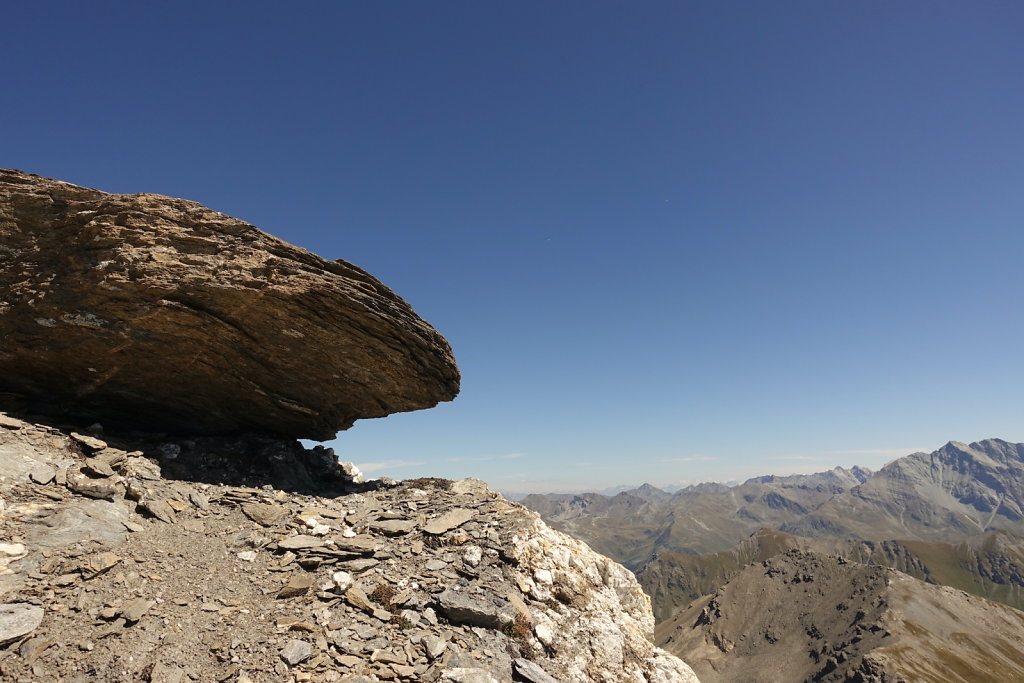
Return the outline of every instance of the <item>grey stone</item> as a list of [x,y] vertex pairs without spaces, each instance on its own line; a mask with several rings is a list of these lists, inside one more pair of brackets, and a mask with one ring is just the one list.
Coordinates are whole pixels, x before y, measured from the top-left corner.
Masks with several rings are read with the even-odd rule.
[[455,623],[494,629],[501,627],[506,620],[502,617],[497,606],[491,602],[475,599],[450,589],[447,589],[434,598],[442,612],[451,622]]
[[57,510],[41,510],[36,514],[23,519],[28,523],[27,534],[29,544],[33,547],[43,549],[56,549],[86,540],[96,540],[111,544],[119,544],[127,538],[123,523],[129,519],[128,505],[122,501],[114,502],[77,498],[63,503]]
[[91,457],[85,459],[85,469],[97,476],[104,477],[111,477],[115,475],[115,473],[108,462],[100,458],[95,457]]
[[188,497],[191,503],[196,507],[202,510],[207,510],[210,506],[209,500],[207,496],[201,492],[197,491],[190,491]]
[[42,485],[48,484],[53,481],[56,475],[56,470],[52,467],[45,465],[41,465],[29,471],[29,478],[35,483]]
[[57,643],[56,639],[43,637],[33,637],[21,643],[19,650],[20,655],[29,665],[33,662],[47,649]]
[[339,550],[360,554],[370,554],[374,552],[378,545],[377,540],[371,536],[364,535],[347,538],[339,538],[333,539],[333,546]]
[[514,672],[530,683],[559,683],[559,681],[548,674],[544,669],[534,662],[523,658],[518,658],[513,661]]
[[158,499],[148,499],[140,502],[140,508],[147,513],[163,522],[169,523],[173,523],[175,519],[174,511],[166,501]]
[[71,432],[70,435],[72,439],[92,450],[97,451],[101,450],[107,447],[107,443],[100,439],[90,436],[74,432]]
[[465,508],[454,508],[441,516],[431,520],[425,524],[423,528],[424,532],[434,535],[438,535],[457,527],[472,519],[476,514],[474,510]]
[[241,506],[242,512],[250,519],[263,526],[273,526],[279,523],[285,516],[286,510],[278,506],[270,505],[259,503],[248,503]]
[[423,636],[422,642],[425,652],[430,659],[433,660],[441,656],[447,648],[447,641],[439,637],[432,635]]
[[6,603],[0,605],[0,644],[6,643],[28,634],[35,630],[41,623],[44,613],[41,607],[24,603]]
[[361,573],[378,565],[380,561],[368,558],[365,558],[348,561],[341,563],[344,569],[352,573]]
[[67,487],[77,493],[93,498],[115,500],[123,496],[125,491],[125,487],[118,477],[111,477],[95,479],[77,470],[67,472]]
[[440,681],[451,681],[455,683],[500,683],[498,678],[494,677],[490,672],[484,669],[478,668],[459,667],[457,668],[449,669],[442,672]]
[[154,601],[150,601],[143,598],[136,598],[124,604],[120,613],[128,623],[138,622],[155,603]]
[[313,536],[303,535],[297,535],[288,537],[278,542],[278,547],[290,550],[316,548],[324,547],[327,543],[322,539]]
[[295,639],[290,639],[280,651],[281,658],[290,666],[294,666],[308,659],[312,654],[312,646],[307,642]]
[[390,520],[383,520],[371,523],[369,526],[371,530],[391,536],[395,536],[409,533],[416,527],[415,522],[408,520],[392,519]]

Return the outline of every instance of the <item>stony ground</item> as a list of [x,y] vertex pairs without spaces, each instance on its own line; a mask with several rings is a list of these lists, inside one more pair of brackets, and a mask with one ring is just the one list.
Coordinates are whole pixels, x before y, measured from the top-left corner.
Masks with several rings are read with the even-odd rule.
[[[578,542],[548,529],[534,514],[488,490],[482,482],[435,480],[359,484],[331,470],[332,454],[279,443],[114,440],[99,433],[74,435],[0,415],[0,679],[14,681],[239,681],[535,681],[696,681],[685,664],[650,645],[651,607],[630,573]],[[219,464],[214,452],[249,451],[253,463],[239,465],[236,457]],[[292,490],[258,483],[271,471]]]

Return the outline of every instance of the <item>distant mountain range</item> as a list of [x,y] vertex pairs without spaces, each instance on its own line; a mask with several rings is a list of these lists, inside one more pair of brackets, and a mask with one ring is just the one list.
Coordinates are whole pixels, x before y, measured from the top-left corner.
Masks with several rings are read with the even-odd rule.
[[550,524],[579,538],[636,571],[664,550],[684,554],[705,554],[728,550],[764,526],[807,537],[855,538],[879,541],[894,539],[948,542],[996,529],[1024,534],[1024,445],[991,439],[970,444],[951,442],[932,453],[915,453],[899,459],[874,472],[861,468],[838,468],[813,475],[767,476],[750,479],[737,486],[702,484],[671,493],[647,485],[611,496],[596,494],[554,494],[526,496],[521,503],[541,514]]
[[613,558],[635,571],[665,550],[691,554],[699,554],[727,550],[762,527],[778,527],[799,520],[832,498],[859,485],[871,476],[871,471],[858,467],[847,469],[837,467],[831,471],[809,475],[756,477],[736,486],[714,483],[690,486],[671,494],[649,484],[611,496],[594,493],[576,494],[534,494],[521,499],[523,505],[540,513],[549,524],[583,540],[600,552]]
[[522,501],[556,526],[633,569],[652,601],[657,622],[656,643],[689,663],[704,683],[743,681],[869,681],[998,682],[1024,679],[1024,611],[1024,520],[1024,445],[993,439],[968,444],[951,442],[931,453],[913,453],[876,471],[838,468],[813,475],[756,477],[736,486],[705,484],[671,492],[646,485],[610,496],[595,494],[529,496]]

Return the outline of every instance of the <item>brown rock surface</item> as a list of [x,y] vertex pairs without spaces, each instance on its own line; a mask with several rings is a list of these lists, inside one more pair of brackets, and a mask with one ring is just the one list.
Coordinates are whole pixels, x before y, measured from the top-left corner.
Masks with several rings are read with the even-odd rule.
[[268,235],[249,224],[189,201],[150,194],[116,195],[10,170],[0,172],[0,408],[49,415],[195,433],[258,432],[280,436],[326,439],[360,419],[431,407],[458,394],[459,376],[448,342],[393,292],[364,271],[343,261],[329,261]]

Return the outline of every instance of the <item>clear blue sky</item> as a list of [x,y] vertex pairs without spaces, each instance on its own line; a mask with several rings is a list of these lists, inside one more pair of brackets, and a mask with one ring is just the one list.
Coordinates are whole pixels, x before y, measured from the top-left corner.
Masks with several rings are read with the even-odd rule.
[[342,457],[389,476],[478,476],[505,490],[581,489],[647,481],[661,485],[859,464],[873,467],[910,450],[995,436],[1024,442],[1024,4],[1017,2],[431,2],[20,2],[4,7],[0,164],[114,192],[154,192],[194,199],[329,258],[345,258],[380,277],[451,341],[464,376],[462,396],[433,410],[359,423],[332,443]]

